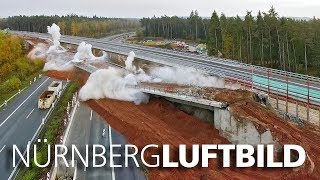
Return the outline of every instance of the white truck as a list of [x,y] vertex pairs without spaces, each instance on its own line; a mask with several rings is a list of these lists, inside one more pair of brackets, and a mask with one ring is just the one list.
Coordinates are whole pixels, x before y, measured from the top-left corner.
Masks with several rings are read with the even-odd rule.
[[62,82],[60,81],[53,81],[48,87],[48,89],[41,94],[38,100],[38,108],[41,109],[46,109],[50,108],[53,103],[62,89]]
[[59,93],[62,89],[62,82],[60,81],[53,81],[48,87],[48,91],[56,91],[54,92]]

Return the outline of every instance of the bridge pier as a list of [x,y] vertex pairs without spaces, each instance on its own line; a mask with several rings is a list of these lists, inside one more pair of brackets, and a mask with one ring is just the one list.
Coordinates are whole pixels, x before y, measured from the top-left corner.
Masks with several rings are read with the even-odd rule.
[[218,130],[220,135],[228,140],[234,144],[249,144],[253,145],[264,144],[275,144],[276,142],[270,130],[266,130],[262,132],[262,131],[258,129],[250,119],[238,119],[232,115],[228,108],[224,107],[215,107],[203,105],[192,102],[174,99],[175,98],[164,98],[171,102],[179,109],[187,113],[196,117],[205,122],[212,124],[214,128]]
[[260,132],[250,120],[238,120],[236,117],[232,116],[232,115],[228,109],[220,109],[216,108],[214,112],[214,127],[218,130],[219,130],[220,135],[224,137],[234,144],[249,144],[253,145],[264,144],[275,144],[276,142],[270,130],[267,130],[263,132]]

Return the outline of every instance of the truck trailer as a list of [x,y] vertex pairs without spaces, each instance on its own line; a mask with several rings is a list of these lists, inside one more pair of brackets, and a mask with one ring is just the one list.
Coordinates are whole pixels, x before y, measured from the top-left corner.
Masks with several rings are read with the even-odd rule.
[[57,93],[61,91],[62,89],[62,82],[60,81],[53,81],[48,87],[48,91],[53,91]]
[[50,108],[53,103],[62,89],[62,82],[60,81],[53,81],[48,87],[48,89],[41,94],[38,100],[38,108],[41,109],[46,109]]

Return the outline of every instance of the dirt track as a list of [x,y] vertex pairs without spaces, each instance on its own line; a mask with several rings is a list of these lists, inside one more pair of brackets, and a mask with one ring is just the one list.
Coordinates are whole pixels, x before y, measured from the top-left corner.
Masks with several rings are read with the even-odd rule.
[[[214,144],[229,143],[226,139],[221,137],[216,129],[211,125],[203,122],[198,119],[179,110],[165,100],[159,99],[153,99],[150,103],[137,106],[132,103],[108,99],[95,101],[91,100],[86,103],[103,117],[112,127],[124,135],[130,143],[142,147],[148,144],[170,144],[172,147],[176,147],[180,144]],[[249,119],[259,126],[263,129],[270,129],[274,135],[278,138],[280,143],[285,144],[299,144],[303,146],[309,155],[312,162],[306,161],[305,166],[298,169],[278,169],[274,170],[249,168],[243,169],[225,168],[223,169],[219,167],[219,160],[214,160],[210,161],[209,168],[174,169],[148,168],[148,177],[151,179],[285,179],[303,179],[317,179],[320,175],[320,158],[318,158],[320,151],[319,129],[307,124],[303,127],[297,125],[286,121],[281,118],[271,110],[263,106],[249,98],[241,98],[237,100],[234,98],[228,98],[225,94],[220,97],[228,101],[232,99],[230,110],[235,117]],[[69,78],[74,80],[78,80],[83,85],[88,77],[87,73],[73,72],[50,72],[46,75],[61,79]],[[147,157],[147,162],[153,162],[151,156],[153,152],[148,152]],[[227,91],[232,94],[237,92]]]

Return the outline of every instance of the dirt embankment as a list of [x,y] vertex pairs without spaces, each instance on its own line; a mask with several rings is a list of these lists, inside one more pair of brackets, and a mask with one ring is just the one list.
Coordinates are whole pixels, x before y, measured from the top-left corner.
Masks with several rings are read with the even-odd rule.
[[[234,179],[296,179],[300,178],[311,179],[317,179],[320,175],[320,158],[317,157],[320,152],[320,147],[319,130],[307,124],[302,127],[284,120],[272,111],[256,102],[251,97],[250,93],[238,91],[224,91],[220,93],[215,92],[215,99],[220,97],[216,95],[221,94],[220,101],[232,99],[233,101],[230,110],[234,116],[251,120],[264,129],[269,128],[282,144],[299,144],[303,146],[307,152],[312,162],[307,160],[305,166],[298,169],[267,169],[247,168],[243,169],[229,168],[220,168],[221,160],[211,160],[208,168],[194,168],[190,169],[174,168],[148,168],[148,177],[151,179]],[[220,144],[229,143],[226,139],[220,136],[218,131],[211,125],[203,122],[198,119],[179,110],[170,103],[162,99],[152,99],[149,103],[136,106],[132,103],[108,99],[104,99],[96,101],[92,100],[85,102],[105,119],[112,127],[124,135],[131,144],[134,144],[141,148],[149,144],[169,144],[173,149],[180,144],[192,145],[193,144]],[[64,79],[68,78],[79,81],[81,85],[84,84],[89,75],[80,71],[76,71],[71,73],[49,72],[46,74],[60,79]],[[157,151],[148,151],[146,155],[147,162],[154,163],[151,155]],[[233,98],[227,98],[226,93],[230,95]]]

